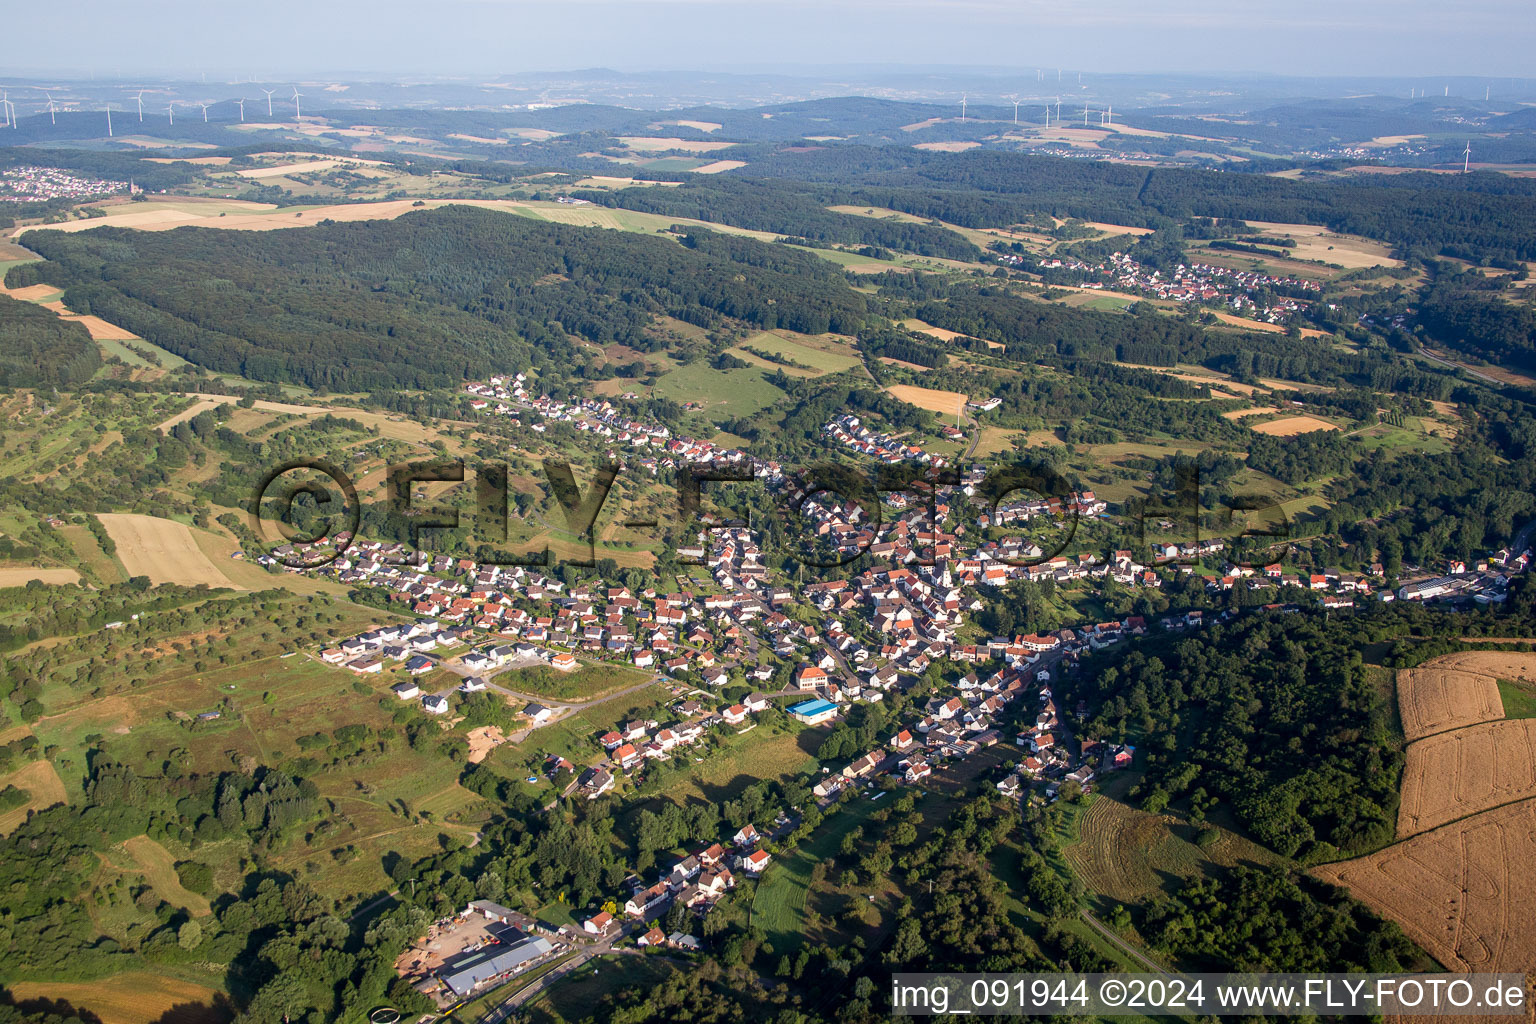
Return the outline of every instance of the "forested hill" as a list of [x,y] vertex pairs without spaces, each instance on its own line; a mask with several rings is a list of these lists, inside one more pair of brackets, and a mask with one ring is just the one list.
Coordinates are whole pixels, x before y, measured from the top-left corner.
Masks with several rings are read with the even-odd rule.
[[84,326],[60,320],[54,313],[35,304],[0,295],[0,387],[72,386],[85,381],[102,365],[101,355]]
[[[1042,213],[1156,228],[1192,216],[1309,223],[1429,251],[1470,247],[1482,254],[1536,259],[1536,185],[1494,173],[1451,176],[1420,173],[1381,178],[1364,176],[1295,181],[1264,174],[1187,168],[1146,168],[1100,161],[1074,160],[991,151],[948,154],[905,148],[844,145],[780,150],[760,156],[731,176],[794,179],[791,191],[804,190],[804,182],[841,186],[832,201],[887,208],[970,227],[996,227],[1025,221]],[[693,188],[728,190],[730,185],[708,183]],[[641,202],[630,190],[619,202]]]
[[442,386],[493,373],[544,365],[569,369],[587,357],[569,336],[646,348],[653,344],[643,332],[659,312],[704,325],[725,314],[765,328],[783,327],[811,333],[854,330],[864,319],[865,298],[850,289],[835,267],[804,251],[704,231],[678,239],[548,224],[479,208],[454,207],[408,214],[396,220],[324,224],[311,228],[255,233],[186,228],[152,234],[112,228],[80,233],[32,232],[27,243],[47,261],[11,271],[64,288],[70,309],[96,313],[203,367],[256,379],[349,391]]

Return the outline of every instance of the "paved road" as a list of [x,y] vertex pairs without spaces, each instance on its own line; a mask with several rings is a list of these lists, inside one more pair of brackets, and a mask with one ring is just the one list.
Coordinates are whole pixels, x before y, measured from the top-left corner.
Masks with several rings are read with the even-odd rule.
[[1099,933],[1124,953],[1153,973],[1169,975],[1175,973],[1152,960],[1140,950],[1126,942],[1110,929],[1085,910],[1080,912],[1082,918]]
[[1416,354],[1425,359],[1450,369],[1461,371],[1479,380],[1499,388],[1508,387],[1506,383],[1479,371],[1467,365],[1454,362],[1429,353],[1421,347]]

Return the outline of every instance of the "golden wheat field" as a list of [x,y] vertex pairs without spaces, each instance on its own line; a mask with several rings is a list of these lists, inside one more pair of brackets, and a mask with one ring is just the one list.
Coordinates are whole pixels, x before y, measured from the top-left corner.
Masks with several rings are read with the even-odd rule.
[[1312,416],[1301,415],[1263,422],[1251,425],[1251,429],[1258,433],[1274,436],[1289,437],[1319,431],[1335,431],[1339,429],[1335,424]]
[[1493,807],[1536,796],[1536,719],[1487,722],[1428,737],[1409,746],[1403,778],[1397,832],[1402,839]]
[[944,415],[960,415],[968,396],[958,392],[926,388],[910,385],[892,385],[886,388],[887,392],[899,399],[917,407]]
[[1405,738],[1411,742],[1433,734],[1504,718],[1504,711],[1494,675],[1451,668],[1447,658],[1463,657],[1453,655],[1432,660],[1419,667],[1400,670],[1397,674],[1397,698]]
[[187,525],[172,520],[143,515],[102,512],[98,517],[117,546],[117,554],[129,576],[146,576],[154,583],[169,583],[190,586],[205,584],[211,587],[236,587],[201,550]]
[[1448,969],[1457,971],[1536,972],[1536,879],[1529,867],[1536,859],[1536,800],[1527,800],[1476,815],[1416,836],[1366,857],[1313,869],[1315,876],[1340,886],[1384,916],[1397,921],[1411,938]]

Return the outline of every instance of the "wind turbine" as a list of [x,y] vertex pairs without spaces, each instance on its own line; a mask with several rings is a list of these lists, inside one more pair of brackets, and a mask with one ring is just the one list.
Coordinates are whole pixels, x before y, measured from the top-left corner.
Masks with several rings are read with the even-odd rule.
[[1045,128],[1050,128],[1051,109],[1049,104],[1046,104],[1044,109],[1045,113]]
[[966,106],[967,98],[966,94],[963,94],[961,106],[962,108],[962,122],[966,120]]
[[244,114],[244,100],[243,97],[236,101],[239,107],[240,115],[240,122],[244,123],[245,119]]
[[3,111],[6,117],[6,121],[8,125],[13,124],[14,118],[11,113],[12,107],[8,98],[8,91],[0,91],[0,111]]
[[108,134],[109,138],[113,137],[113,131],[111,117],[112,108],[108,102],[105,109],[106,111]]
[[1061,118],[1060,103],[1060,97],[1058,96],[1056,100],[1056,119],[1059,126]]
[[1083,112],[1083,122],[1085,127],[1089,126],[1088,125],[1089,110],[1085,105]]
[[169,103],[167,108],[170,126],[174,126],[174,101]]
[[1464,152],[1464,166],[1463,173],[1465,174],[1469,172],[1470,151],[1470,140],[1468,140]]
[[1109,125],[1113,125],[1112,114],[1112,104],[1107,105],[1105,114]]
[[48,100],[48,110],[50,115],[51,123],[56,126],[56,119],[54,103],[51,98],[51,94],[44,93]]
[[140,91],[135,98],[136,100],[138,111],[138,119],[141,124],[143,120],[143,113],[142,98],[144,94],[144,90],[140,90]]
[[208,113],[207,115],[208,108],[208,104],[199,104],[202,109],[204,122],[207,123],[208,119]]
[[1020,102],[1016,95],[1012,100],[1014,110],[1013,123],[1016,127],[1018,123],[1018,110]]
[[301,120],[299,98],[303,94],[299,92],[295,86],[293,89],[293,97],[295,105],[295,117],[296,121]]
[[269,90],[263,89],[262,91],[266,93],[269,117],[269,118],[273,116],[272,104],[271,99],[275,90]]

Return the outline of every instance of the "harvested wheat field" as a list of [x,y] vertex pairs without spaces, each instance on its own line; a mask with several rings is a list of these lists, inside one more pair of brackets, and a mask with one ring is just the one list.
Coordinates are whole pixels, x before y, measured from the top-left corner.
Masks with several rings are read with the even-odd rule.
[[1462,658],[1467,655],[1455,654],[1433,659],[1420,667],[1400,670],[1397,674],[1397,699],[1405,738],[1411,742],[1430,735],[1504,718],[1504,710],[1494,676],[1451,668],[1447,665],[1448,659]]
[[693,173],[702,174],[714,174],[746,166],[746,161],[722,159],[694,168]]
[[1486,722],[1423,739],[1408,746],[1396,833],[1400,840],[1476,813],[1536,796],[1536,719]]
[[1256,432],[1272,436],[1295,436],[1318,431],[1335,431],[1339,429],[1336,425],[1313,416],[1301,415],[1263,422],[1250,426]]
[[91,982],[18,982],[8,986],[13,997],[19,1001],[41,998],[64,1001],[93,1014],[104,1024],[148,1024],[163,1018],[189,1024],[221,1024],[233,1018],[233,1010],[224,994],[213,988],[142,972],[131,972]]
[[1220,414],[1224,419],[1237,420],[1251,416],[1265,414],[1272,414],[1282,411],[1274,408],[1256,406],[1240,409],[1227,411]]
[[940,141],[936,142],[927,142],[915,144],[914,148],[922,150],[952,153],[962,152],[980,146],[980,142],[972,141]]
[[967,399],[966,395],[957,392],[926,388],[910,385],[892,385],[885,389],[890,394],[899,399],[920,408],[945,415],[960,415]]
[[1443,965],[1455,971],[1536,972],[1536,876],[1529,867],[1536,858],[1536,801],[1526,800],[1441,827],[1362,858],[1313,869],[1314,876],[1340,886],[1380,914],[1399,923],[1406,933]]
[[469,744],[468,763],[479,764],[498,746],[507,741],[506,737],[500,728],[493,726],[483,726],[468,731],[466,735]]
[[171,520],[137,514],[101,513],[98,517],[117,546],[117,554],[129,576],[146,576],[154,583],[170,583],[192,586],[203,585],[239,589],[203,554],[187,525]]
[[1480,674],[1505,679],[1519,679],[1536,683],[1536,653],[1496,651],[1470,651],[1441,656],[1428,663],[1440,668]]
[[6,566],[0,568],[0,588],[23,586],[33,580],[48,584],[60,585],[77,583],[81,577],[75,569],[59,567],[41,568]]
[[667,137],[663,138],[630,136],[632,137],[619,137],[618,141],[634,151],[641,152],[652,152],[672,150],[699,153],[706,153],[736,145],[734,142],[697,140]]
[[55,805],[68,802],[66,790],[52,763],[46,760],[38,760],[0,778],[0,789],[10,784],[26,790],[31,795],[28,803],[0,815],[0,835],[9,834],[25,822],[30,811],[46,809]]

